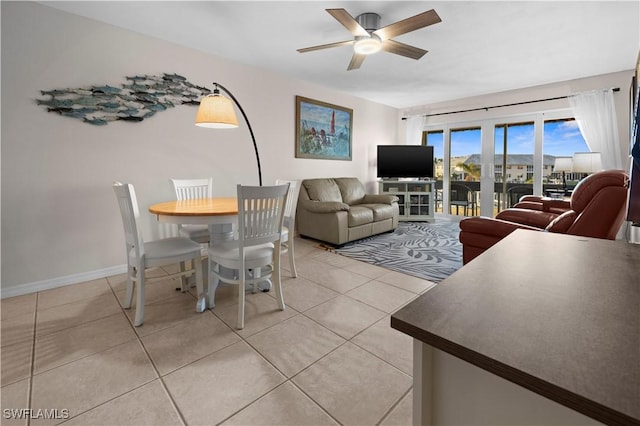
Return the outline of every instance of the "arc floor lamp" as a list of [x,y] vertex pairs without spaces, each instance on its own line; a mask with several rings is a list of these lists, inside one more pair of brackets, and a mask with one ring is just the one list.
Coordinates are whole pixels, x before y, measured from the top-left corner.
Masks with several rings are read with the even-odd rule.
[[[214,128],[221,129],[238,127],[238,122],[233,103],[238,107],[248,127],[252,140],[255,152],[258,170],[259,184],[262,187],[262,181],[261,166],[258,149],[253,131],[246,114],[237,100],[231,92],[223,86],[214,82],[215,89],[212,93],[202,98],[196,115],[195,124],[201,127]],[[231,100],[220,94],[220,89],[229,96]]]

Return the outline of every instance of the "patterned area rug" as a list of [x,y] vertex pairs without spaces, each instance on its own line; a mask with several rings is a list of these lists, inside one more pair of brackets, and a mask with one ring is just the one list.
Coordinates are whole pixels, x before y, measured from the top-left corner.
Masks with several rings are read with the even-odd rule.
[[388,269],[408,274],[434,282],[440,282],[462,266],[462,246],[458,239],[460,229],[458,221],[438,220],[434,223],[420,222],[401,222],[394,232],[378,235],[353,242],[330,250],[339,254]]

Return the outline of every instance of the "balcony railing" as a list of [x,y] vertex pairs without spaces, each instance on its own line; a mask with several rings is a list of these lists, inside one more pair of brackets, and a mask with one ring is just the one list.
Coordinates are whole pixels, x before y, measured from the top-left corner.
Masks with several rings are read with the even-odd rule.
[[[479,215],[480,199],[480,181],[459,181],[450,181],[449,214],[464,216],[472,216]],[[499,182],[494,182],[494,199],[493,204],[494,216],[503,209],[513,207],[519,200],[522,196],[533,194],[533,184],[509,182],[505,183]],[[558,195],[570,196],[574,185],[568,185],[566,189],[560,184],[543,184],[543,191],[545,196]],[[443,180],[437,180],[435,184],[435,211],[438,213],[443,213]]]

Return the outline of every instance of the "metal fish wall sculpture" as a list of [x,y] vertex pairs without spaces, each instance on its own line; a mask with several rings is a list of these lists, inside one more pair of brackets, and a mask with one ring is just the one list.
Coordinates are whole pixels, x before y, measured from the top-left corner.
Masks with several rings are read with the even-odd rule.
[[185,77],[175,74],[164,73],[162,76],[140,75],[126,77],[127,83],[123,84],[121,88],[107,85],[88,88],[43,90],[41,96],[49,96],[49,99],[36,99],[37,104],[46,108],[48,112],[54,112],[64,116],[80,119],[87,123],[95,125],[105,125],[112,121],[120,120],[124,121],[137,122],[152,116],[156,113],[181,104],[194,105],[199,105],[199,99],[212,92],[209,89],[192,84]]

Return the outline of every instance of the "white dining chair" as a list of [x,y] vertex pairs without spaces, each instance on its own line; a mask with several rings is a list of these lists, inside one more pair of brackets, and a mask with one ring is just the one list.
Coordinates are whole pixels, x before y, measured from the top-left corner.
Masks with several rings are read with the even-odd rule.
[[215,307],[215,291],[220,281],[238,285],[238,305],[237,328],[244,329],[245,288],[247,284],[251,285],[255,293],[258,283],[268,281],[275,290],[275,297],[281,310],[285,309],[281,286],[280,263],[280,243],[285,207],[289,185],[284,185],[256,187],[237,185],[238,211],[238,239],[209,247],[208,286],[210,308]]
[[[169,179],[175,191],[177,200],[186,200],[208,198],[213,198],[213,178],[205,178],[201,179]],[[201,244],[208,244],[210,236],[208,226],[206,225],[199,225],[183,224],[178,226],[179,234]]]
[[280,185],[289,183],[289,187],[286,206],[285,207],[281,244],[281,253],[283,254],[288,253],[290,269],[291,273],[294,278],[297,277],[297,272],[295,264],[295,246],[294,242],[295,238],[295,220],[299,193],[300,191],[300,181],[296,180],[292,180],[276,179],[276,185]]
[[127,261],[127,282],[124,308],[129,309],[132,303],[134,287],[136,291],[136,309],[134,325],[138,326],[143,325],[145,293],[145,283],[153,279],[145,277],[146,269],[178,263],[191,262],[193,269],[163,276],[154,279],[164,279],[168,277],[190,275],[195,272],[195,279],[198,297],[195,311],[202,312],[205,308],[206,299],[203,287],[203,273],[201,260],[201,245],[184,237],[174,237],[145,242],[139,230],[139,209],[135,192],[133,185],[114,181],[113,187],[119,204],[124,229]]
[[[169,179],[175,191],[177,200],[187,200],[209,198],[213,198],[213,178],[194,179]],[[190,224],[178,224],[179,235],[186,237],[200,244],[209,244],[210,236],[210,231],[208,225]],[[183,276],[181,280],[181,291],[186,292],[188,288],[187,276]],[[185,265],[182,261],[180,264],[180,271],[185,271]]]

